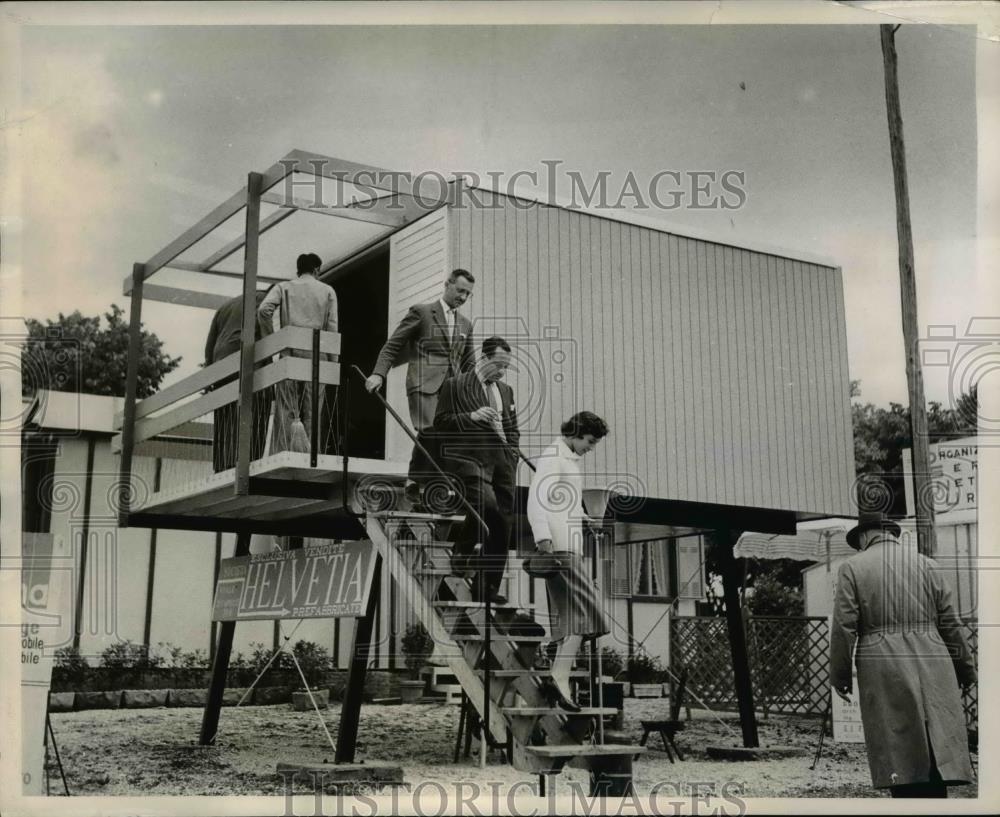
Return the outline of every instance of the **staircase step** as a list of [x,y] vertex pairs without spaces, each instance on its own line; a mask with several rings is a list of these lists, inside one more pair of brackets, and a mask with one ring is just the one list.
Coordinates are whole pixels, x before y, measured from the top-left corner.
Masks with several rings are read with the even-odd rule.
[[[551,669],[511,669],[507,670],[492,670],[490,674],[494,678],[513,678],[525,676],[540,677],[547,677],[551,675]],[[575,670],[570,672],[570,677],[588,677],[589,673],[585,670]],[[477,671],[482,672],[485,671],[480,667]]]
[[510,717],[535,717],[549,715],[572,717],[607,715],[616,715],[618,710],[614,708],[584,707],[578,712],[571,712],[560,707],[551,707],[507,707],[502,709],[503,713]]
[[645,753],[648,748],[643,746],[622,744],[566,744],[564,745],[524,746],[524,752],[538,757],[551,759],[596,756],[637,755]]
[[[483,609],[486,603],[475,601],[458,601],[454,600],[442,601],[432,601],[432,606],[441,609]],[[495,610],[517,610],[521,609],[518,605],[507,602],[503,604],[492,604],[490,609]]]
[[[494,641],[510,641],[526,643],[546,643],[552,640],[549,636],[522,636],[494,631],[491,640]],[[469,641],[473,642],[485,640],[484,635],[479,633],[473,634],[454,634],[452,637],[454,641]]]
[[371,517],[383,520],[409,520],[431,522],[429,521],[451,522],[464,521],[465,515],[447,515],[407,511],[394,511],[375,511],[370,513]]
[[418,547],[430,550],[446,550],[450,552],[455,544],[449,541],[437,540],[431,541],[414,539],[408,537],[394,540],[394,544],[399,547],[406,548],[413,548]]

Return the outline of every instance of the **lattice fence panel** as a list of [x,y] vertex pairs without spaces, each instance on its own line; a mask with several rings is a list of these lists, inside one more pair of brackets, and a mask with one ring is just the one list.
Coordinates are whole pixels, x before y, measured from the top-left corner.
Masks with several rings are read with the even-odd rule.
[[[823,715],[830,694],[828,680],[829,635],[827,618],[818,617],[749,617],[747,621],[748,648],[755,703],[758,712]],[[682,665],[688,668],[689,702],[693,708],[703,705],[722,711],[737,711],[737,705],[726,619],[714,616],[676,617],[671,619],[671,667],[676,674]],[[976,729],[978,721],[978,687],[974,685],[962,697],[968,728]],[[970,649],[978,665],[977,622],[965,622]]]
[[[967,692],[963,692],[963,706],[966,718],[967,727],[971,730],[978,730],[978,684],[973,684]],[[977,620],[965,621],[967,640],[978,672],[978,624]]]

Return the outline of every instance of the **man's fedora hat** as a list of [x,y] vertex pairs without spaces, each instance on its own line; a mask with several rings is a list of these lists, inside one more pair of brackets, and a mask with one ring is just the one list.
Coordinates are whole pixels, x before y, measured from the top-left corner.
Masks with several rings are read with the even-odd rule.
[[847,532],[846,539],[849,545],[856,550],[860,550],[859,539],[861,532],[873,529],[881,529],[897,537],[901,534],[901,529],[899,525],[882,511],[862,510],[859,515],[857,525]]

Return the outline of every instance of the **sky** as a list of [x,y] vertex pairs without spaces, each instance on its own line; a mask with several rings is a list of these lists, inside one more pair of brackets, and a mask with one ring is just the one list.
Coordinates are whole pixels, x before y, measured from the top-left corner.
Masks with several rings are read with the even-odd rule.
[[[745,172],[746,203],[737,210],[647,209],[641,215],[726,242],[770,245],[829,258],[843,269],[850,375],[861,380],[862,398],[880,404],[906,400],[893,188],[878,27],[873,26],[264,26],[21,26],[19,99],[7,136],[16,140],[22,163],[20,266],[23,315],[43,319],[76,309],[95,315],[115,302],[128,307],[120,285],[135,261],[144,261],[241,186],[249,170],[263,170],[294,147],[386,168],[445,172],[542,170],[541,160],[559,160],[588,180],[605,170],[615,191],[629,172],[644,181],[660,170]],[[897,35],[921,328],[950,324],[961,337],[969,318],[988,312],[976,269],[977,193],[977,50],[973,27],[906,26]],[[210,312],[148,303],[143,320],[184,363],[177,375],[191,373],[200,361]],[[950,402],[948,370],[925,370],[928,399]],[[555,194],[570,193],[564,177]]]

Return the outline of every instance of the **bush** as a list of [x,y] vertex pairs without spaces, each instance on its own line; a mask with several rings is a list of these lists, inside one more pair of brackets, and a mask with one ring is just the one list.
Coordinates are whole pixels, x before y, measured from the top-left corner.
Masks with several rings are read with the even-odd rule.
[[404,655],[404,662],[414,679],[418,678],[420,670],[427,662],[434,649],[434,641],[422,623],[418,622],[408,627],[401,640],[401,645]]
[[54,667],[53,672],[54,676],[69,682],[78,682],[82,680],[90,669],[89,663],[80,653],[77,647],[64,647],[56,650],[54,657]]
[[100,657],[100,666],[111,670],[145,670],[159,667],[162,663],[161,657],[151,652],[148,645],[135,643],[130,640],[114,642],[103,650]]
[[747,605],[754,616],[803,616],[804,604],[801,592],[782,583],[778,577],[770,573],[757,576],[752,587],[752,592],[748,593]]
[[666,673],[659,658],[653,657],[640,650],[627,660],[627,672],[630,683],[637,683],[641,684],[661,682],[666,677]]
[[602,648],[602,673],[616,679],[617,676],[623,673],[625,669],[625,660],[623,655],[618,651],[609,647]]
[[[321,686],[330,668],[330,657],[327,650],[314,642],[300,640],[294,645],[292,650],[308,686],[312,688]],[[284,652],[279,659],[288,658],[288,662],[294,670],[295,663]]]

